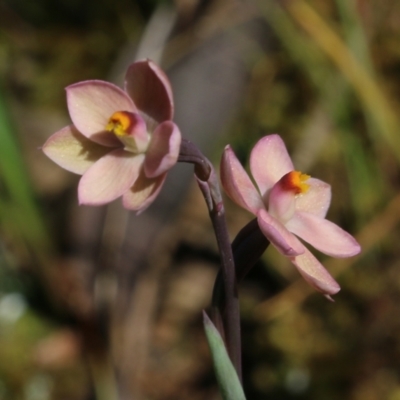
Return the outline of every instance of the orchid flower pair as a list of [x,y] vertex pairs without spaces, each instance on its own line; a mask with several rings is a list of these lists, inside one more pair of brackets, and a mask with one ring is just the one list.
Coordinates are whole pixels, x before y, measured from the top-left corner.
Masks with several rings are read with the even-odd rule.
[[360,246],[352,236],[333,223],[325,219],[331,200],[331,187],[326,183],[295,170],[282,139],[277,135],[270,135],[260,139],[253,149],[250,156],[250,170],[257,185],[258,191],[253,183],[229,146],[225,148],[221,163],[221,181],[226,192],[234,202],[257,216],[259,228],[275,248],[292,262],[306,281],[313,287],[330,299],[330,295],[336,294],[340,289],[338,284],[321,264],[296,236],[302,239],[320,251],[331,256],[341,258],[353,256],[360,252]]
[[66,88],[68,109],[73,124],[62,129],[51,136],[43,146],[44,153],[57,164],[73,173],[81,174],[78,190],[79,204],[102,205],[112,201],[121,196],[125,208],[141,212],[155,199],[165,181],[166,173],[176,162],[180,151],[181,135],[179,129],[172,120],[174,110],[172,92],[169,80],[161,69],[150,60],[135,62],[128,68],[125,79],[125,90],[105,81],[93,80],[76,83]]
[[[125,91],[108,82],[96,80],[86,81],[66,87],[68,109],[73,123],[52,135],[43,146],[44,153],[60,166],[74,173],[81,174],[78,190],[79,204],[96,205],[106,204],[121,196],[125,208],[141,212],[155,199],[165,181],[166,173],[177,161],[180,150],[181,136],[179,129],[172,120],[174,108],[171,86],[164,72],[150,60],[135,62],[128,69],[125,80]],[[259,228],[267,238],[282,254],[290,259],[307,282],[329,298],[340,290],[339,286],[326,270],[295,235],[301,238],[322,252],[335,257],[350,257],[360,252],[360,247],[353,237],[325,218],[331,199],[330,185],[295,170],[282,139],[277,135],[270,135],[261,139],[251,152],[250,167],[258,191],[229,146],[225,149],[221,164],[221,180],[226,193],[239,205],[257,216]]]

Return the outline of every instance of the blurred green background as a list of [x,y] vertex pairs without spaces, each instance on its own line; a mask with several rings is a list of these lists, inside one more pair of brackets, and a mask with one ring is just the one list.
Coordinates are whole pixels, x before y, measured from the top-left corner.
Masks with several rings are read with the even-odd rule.
[[[147,211],[149,220],[128,216],[118,203],[95,209],[77,206],[76,187],[79,178],[52,164],[39,149],[53,132],[69,123],[64,86],[84,79],[105,79],[121,84],[125,67],[139,57],[153,58],[167,70],[176,91],[176,118],[184,135],[199,143],[217,166],[223,147],[229,142],[244,164],[255,141],[269,133],[281,134],[298,169],[331,184],[334,196],[328,218],[356,236],[363,248],[361,255],[347,260],[321,259],[343,288],[332,304],[311,290],[287,261],[270,248],[241,287],[243,326],[244,386],[248,399],[400,400],[400,260],[400,201],[399,184],[400,138],[400,2],[388,0],[273,0],[178,0],[172,1],[142,0],[85,0],[4,0],[0,2],[0,400],[219,399],[201,323],[201,309],[208,306],[219,259],[203,199],[192,181],[185,180],[186,190],[173,182],[162,191],[170,195],[167,208],[162,202]],[[252,217],[227,200],[227,215],[232,238]],[[153,226],[151,247],[142,241],[134,227]],[[173,206],[172,219],[164,217]]]

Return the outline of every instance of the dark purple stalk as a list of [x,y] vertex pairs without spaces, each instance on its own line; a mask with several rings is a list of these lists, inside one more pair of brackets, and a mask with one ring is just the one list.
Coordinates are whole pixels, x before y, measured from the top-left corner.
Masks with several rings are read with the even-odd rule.
[[[234,262],[230,241],[227,229],[223,202],[216,173],[212,165],[196,146],[190,141],[183,139],[178,160],[180,162],[185,162],[194,164],[195,174],[197,181],[206,201],[209,211],[216,237],[220,254],[221,262],[220,276],[221,284],[221,297],[224,300],[212,305],[217,307],[216,313],[214,313],[214,322],[224,338],[228,353],[240,379],[241,379],[241,343],[239,303]],[[223,332],[222,330],[221,321],[223,326]]]
[[[269,244],[269,242],[259,228],[257,219],[252,219],[238,234],[232,244],[237,283],[240,283],[266,250]],[[215,282],[213,293],[213,304],[216,310],[224,309],[223,287],[224,283],[220,271]],[[213,318],[218,321],[218,314]]]

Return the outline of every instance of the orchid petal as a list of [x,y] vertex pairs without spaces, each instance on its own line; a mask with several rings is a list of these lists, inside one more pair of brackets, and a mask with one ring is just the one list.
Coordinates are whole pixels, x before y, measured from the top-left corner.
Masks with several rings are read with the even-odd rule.
[[166,121],[157,126],[157,127],[154,131],[147,151],[144,166],[145,175],[149,178],[153,178],[162,174],[169,170],[172,166],[176,164],[179,155],[181,140],[181,134],[179,128],[171,121]]
[[79,183],[78,192],[78,196],[80,204],[95,205],[101,205],[112,201],[120,196],[128,190],[133,185],[139,174],[140,169],[144,159],[144,155],[135,155],[122,149],[117,149],[104,156],[89,168],[82,177]]
[[172,89],[168,78],[160,68],[150,60],[143,60],[131,64],[127,71],[125,79],[125,89],[131,97],[139,110],[145,113],[159,123],[163,121],[172,119],[174,110]]
[[72,120],[77,129],[85,136],[98,143],[107,146],[116,146],[119,142],[115,135],[105,130],[107,124],[112,114],[118,111],[136,112],[136,108],[129,96],[120,88],[108,82],[97,80],[90,80],[81,82],[71,85],[66,88],[69,113]]
[[62,129],[50,136],[41,149],[50,159],[61,167],[71,172],[81,175],[100,158],[112,150],[108,147],[102,146],[88,139],[84,136],[72,125]]
[[296,205],[295,207],[297,211],[306,212],[313,214],[322,218],[325,217],[329,208],[331,200],[331,186],[328,184],[318,179],[313,178],[309,178],[307,181],[309,188],[307,192],[299,195],[296,200]]
[[145,175],[143,170],[141,170],[140,174],[134,184],[123,196],[123,205],[126,209],[138,211],[138,214],[144,211],[155,199],[159,193],[162,187],[166,177],[166,174],[161,175],[154,178],[147,178]]
[[351,257],[359,253],[361,249],[360,246],[354,238],[348,233],[332,222],[309,213],[303,212],[296,212],[291,220],[284,225],[292,232],[307,242],[320,251],[328,255],[339,258]]
[[304,245],[291,233],[275,218],[269,215],[265,210],[261,209],[257,214],[258,222],[260,229],[267,238],[274,246],[281,253],[286,256],[296,256],[302,254],[305,250]]
[[312,255],[307,248],[304,253],[298,256],[291,258],[292,263],[295,265],[299,272],[306,281],[315,289],[321,292],[326,295],[330,300],[329,295],[334,295],[340,291],[340,287],[334,279],[318,260]]
[[230,146],[226,146],[221,160],[220,171],[221,181],[224,188],[229,197],[240,206],[255,214],[256,214],[259,209],[264,209],[265,207],[260,195],[241,164],[240,163]]
[[145,121],[139,113],[132,113],[132,122],[131,127],[129,131],[129,136],[133,138],[135,142],[137,150],[140,152],[144,152],[147,148],[149,143],[149,134],[147,130],[147,126]]
[[268,211],[271,215],[275,217],[284,224],[287,221],[291,219],[295,211],[296,199],[296,194],[293,190],[289,190],[283,186],[280,179],[273,187],[270,192],[268,204]]
[[250,170],[257,184],[261,194],[264,198],[267,193],[280,178],[287,173],[295,169],[283,141],[279,135],[274,134],[263,137],[257,142],[250,155]]

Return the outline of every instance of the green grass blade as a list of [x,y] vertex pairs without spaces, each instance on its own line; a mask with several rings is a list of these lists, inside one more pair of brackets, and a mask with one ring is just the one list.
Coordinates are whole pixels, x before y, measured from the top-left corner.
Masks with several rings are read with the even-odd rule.
[[3,187],[3,197],[0,202],[7,209],[0,211],[0,216],[7,214],[8,218],[4,222],[12,220],[15,228],[29,247],[36,253],[44,252],[48,252],[50,247],[50,241],[44,224],[35,200],[35,198],[23,160],[19,149],[15,131],[9,114],[7,108],[4,93],[0,86],[0,177]]
[[212,356],[214,368],[221,393],[224,400],[245,400],[245,396],[240,381],[227,353],[224,343],[219,333],[205,312],[203,312],[203,320],[207,339]]

